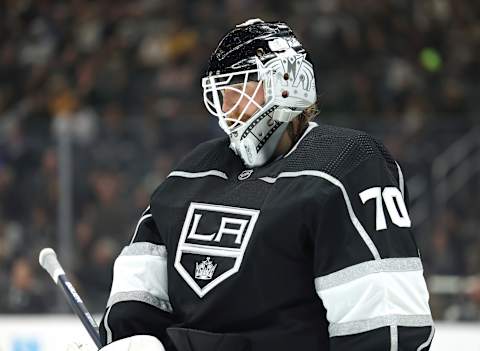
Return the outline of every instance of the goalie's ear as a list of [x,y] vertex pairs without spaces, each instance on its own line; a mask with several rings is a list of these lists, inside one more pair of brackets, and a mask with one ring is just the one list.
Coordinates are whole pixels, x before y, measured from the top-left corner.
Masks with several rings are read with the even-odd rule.
[[105,346],[106,347],[101,348],[101,351],[165,351],[163,344],[156,338],[152,336],[148,335],[137,335],[134,336],[118,340]]

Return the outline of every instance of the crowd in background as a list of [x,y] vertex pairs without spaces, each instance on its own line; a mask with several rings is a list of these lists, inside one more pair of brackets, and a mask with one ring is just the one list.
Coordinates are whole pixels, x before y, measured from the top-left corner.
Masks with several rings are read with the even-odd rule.
[[[71,275],[88,305],[95,312],[103,311],[110,286],[113,260],[130,237],[139,216],[148,203],[149,195],[179,158],[200,142],[220,135],[220,129],[204,108],[200,81],[210,54],[223,34],[235,25],[253,17],[287,21],[310,53],[315,64],[321,121],[368,130],[382,138],[403,166],[407,177],[417,173],[428,178],[432,159],[452,142],[478,123],[480,108],[480,2],[464,0],[364,0],[314,0],[280,1],[238,0],[172,1],[0,0],[0,313],[33,313],[56,312],[59,306],[50,301],[54,288],[36,262],[39,250],[45,246],[58,247],[57,226],[59,186],[57,140],[67,119],[73,140],[74,252]],[[480,273],[480,243],[477,202],[479,181],[469,191],[459,195],[451,207],[434,218],[420,235],[427,274],[475,275]],[[479,319],[480,293],[480,289],[449,301],[432,302],[436,318]]]

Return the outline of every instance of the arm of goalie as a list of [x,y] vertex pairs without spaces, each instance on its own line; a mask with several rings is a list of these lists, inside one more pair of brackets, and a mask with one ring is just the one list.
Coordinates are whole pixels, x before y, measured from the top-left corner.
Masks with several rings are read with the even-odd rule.
[[[148,335],[138,335],[118,340],[107,345],[98,351],[165,351],[163,344],[156,338],[152,336]],[[82,344],[70,344],[66,351],[92,351],[97,350],[92,347],[88,345]]]

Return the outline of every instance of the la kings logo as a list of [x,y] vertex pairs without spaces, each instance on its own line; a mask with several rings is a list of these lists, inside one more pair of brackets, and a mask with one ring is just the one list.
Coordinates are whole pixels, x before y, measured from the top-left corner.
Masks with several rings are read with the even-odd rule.
[[251,209],[199,203],[191,203],[188,209],[178,244],[174,266],[177,271],[198,296],[202,297],[223,281],[238,272],[247,246],[259,215],[260,211]]

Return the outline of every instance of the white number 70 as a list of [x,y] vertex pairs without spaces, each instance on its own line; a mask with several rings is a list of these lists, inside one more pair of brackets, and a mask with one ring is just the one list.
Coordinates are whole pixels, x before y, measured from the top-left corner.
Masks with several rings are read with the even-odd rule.
[[376,200],[376,231],[387,229],[387,226],[382,203],[382,197],[389,215],[394,224],[400,227],[411,227],[411,222],[403,197],[399,189],[395,187],[385,187],[382,192],[381,187],[372,187],[360,193],[359,195],[363,204],[372,199]]

